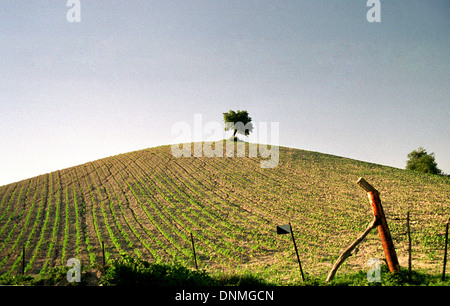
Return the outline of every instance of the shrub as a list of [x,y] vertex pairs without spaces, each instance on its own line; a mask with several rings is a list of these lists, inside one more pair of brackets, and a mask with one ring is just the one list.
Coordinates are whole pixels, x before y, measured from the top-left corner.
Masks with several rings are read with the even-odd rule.
[[124,253],[120,258],[112,261],[105,275],[101,280],[101,284],[111,286],[171,286],[178,285],[197,286],[214,285],[214,280],[203,271],[192,271],[178,264],[151,263],[138,259],[136,259]]
[[437,168],[437,164],[435,160],[435,156],[434,153],[428,154],[426,150],[422,146],[408,154],[408,158],[407,162],[406,169],[425,173],[438,174],[442,174],[441,170]]

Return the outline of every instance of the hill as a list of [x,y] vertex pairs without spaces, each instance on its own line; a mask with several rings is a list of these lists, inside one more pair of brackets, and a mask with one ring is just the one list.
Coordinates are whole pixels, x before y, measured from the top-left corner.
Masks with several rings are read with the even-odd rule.
[[[156,147],[105,158],[0,187],[0,274],[9,273],[14,274],[21,271],[23,247],[25,250],[25,274],[45,274],[51,267],[65,265],[72,256],[80,259],[82,266],[101,263],[103,241],[107,260],[118,257],[123,252],[149,261],[166,262],[178,262],[187,267],[194,267],[190,232],[194,238],[199,268],[215,273],[241,271],[250,271],[267,279],[287,283],[300,277],[290,235],[276,235],[276,225],[288,223],[292,224],[304,271],[310,275],[321,275],[328,272],[343,249],[363,231],[371,220],[372,212],[365,192],[354,183],[359,177],[363,177],[378,189],[401,265],[407,266],[407,242],[405,219],[407,211],[411,213],[413,261],[413,269],[422,268],[435,273],[442,270],[444,221],[450,216],[450,178],[424,174],[319,153],[283,147],[279,147],[279,165],[274,168],[260,168],[261,157],[248,157],[248,143],[246,157],[173,157],[170,146]],[[377,232],[373,230],[359,247],[359,252],[348,259],[339,271],[366,270],[369,258],[385,258]]]

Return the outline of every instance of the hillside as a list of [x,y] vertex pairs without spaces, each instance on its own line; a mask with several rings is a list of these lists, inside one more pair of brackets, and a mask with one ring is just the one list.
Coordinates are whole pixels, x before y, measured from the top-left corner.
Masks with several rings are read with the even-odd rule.
[[[266,278],[287,281],[300,277],[290,235],[276,235],[276,225],[291,222],[304,269],[307,274],[316,275],[328,272],[343,249],[363,231],[371,220],[372,214],[366,193],[354,183],[359,177],[363,177],[380,191],[380,195],[401,266],[407,267],[407,243],[405,219],[408,209],[412,215],[413,269],[423,268],[434,273],[441,271],[443,244],[444,221],[450,216],[450,178],[422,174],[320,153],[281,147],[279,165],[273,169],[260,167],[260,157],[186,157],[176,158],[172,155],[170,146],[163,146],[105,158],[0,187],[0,274],[21,272],[23,246],[25,249],[25,273],[30,274],[44,273],[54,266],[65,265],[69,258],[78,257],[83,266],[102,262],[101,242],[105,244],[107,259],[118,258],[121,251],[151,261],[177,261],[188,267],[193,267],[190,232],[194,238],[199,268],[213,272],[249,270]],[[371,257],[384,258],[377,231],[372,231],[360,246],[357,254],[349,258],[339,271],[367,270],[366,263]]]

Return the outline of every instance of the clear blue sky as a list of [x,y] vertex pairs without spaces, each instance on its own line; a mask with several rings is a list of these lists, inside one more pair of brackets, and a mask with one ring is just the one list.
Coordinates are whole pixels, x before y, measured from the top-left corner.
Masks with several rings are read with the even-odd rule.
[[381,0],[381,23],[369,23],[366,19],[367,8],[365,0],[344,1],[298,0],[293,1],[207,0],[103,1],[81,0],[81,23],[68,23],[66,0],[1,0],[0,9],[0,185],[120,153],[173,143],[172,124],[180,121],[193,122],[195,113],[201,113],[204,121],[222,121],[222,112],[246,108],[255,122],[280,122],[280,145],[327,153],[402,168],[409,152],[421,146],[435,153],[439,168],[450,174],[450,1]]

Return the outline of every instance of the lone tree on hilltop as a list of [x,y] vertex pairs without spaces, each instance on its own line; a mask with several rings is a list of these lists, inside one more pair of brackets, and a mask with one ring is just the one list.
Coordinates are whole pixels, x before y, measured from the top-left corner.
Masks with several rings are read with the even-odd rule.
[[236,112],[231,109],[228,113],[223,113],[225,125],[225,131],[233,130],[233,136],[234,140],[237,140],[236,134],[238,133],[247,136],[253,131],[253,126],[251,122],[253,120],[249,116],[247,111],[243,110],[239,110]]
[[437,164],[435,160],[435,156],[434,153],[428,154],[426,150],[422,146],[408,154],[408,158],[406,166],[406,169],[425,173],[438,174],[442,174],[441,170],[437,168]]

